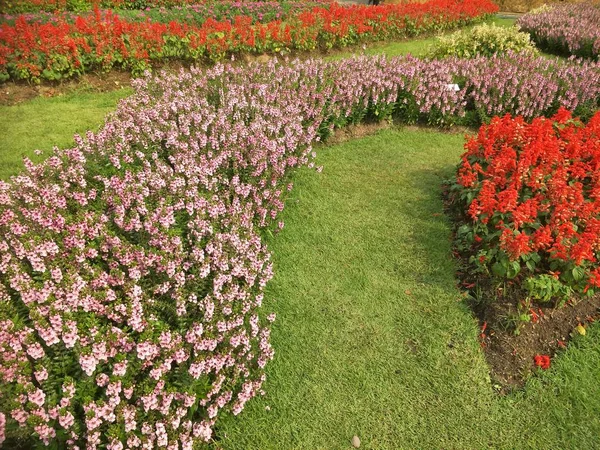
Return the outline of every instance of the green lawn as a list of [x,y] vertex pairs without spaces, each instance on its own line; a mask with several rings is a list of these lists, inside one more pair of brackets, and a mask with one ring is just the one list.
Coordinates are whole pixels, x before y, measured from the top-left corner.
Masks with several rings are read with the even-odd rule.
[[23,167],[22,158],[26,156],[34,160],[40,159],[34,153],[35,149],[44,150],[46,154],[54,146],[65,148],[73,143],[73,134],[78,133],[85,133],[88,129],[96,130],[109,112],[115,109],[118,100],[133,93],[130,87],[105,93],[75,93],[59,97],[47,98],[40,97],[14,106],[0,106],[0,169],[0,179],[5,180],[19,171]]
[[319,150],[318,163],[325,166],[322,174],[302,169],[295,178],[296,184],[284,212],[285,228],[270,244],[275,264],[275,277],[268,288],[266,309],[278,312],[272,335],[276,358],[267,368],[266,397],[251,402],[241,416],[228,418],[217,432],[225,449],[348,449],[353,435],[359,435],[364,449],[441,449],[524,448],[551,449],[600,448],[600,326],[593,327],[553,363],[550,372],[531,379],[523,392],[502,398],[495,393],[478,340],[478,328],[455,285],[454,264],[450,256],[449,226],[443,214],[440,183],[450,175],[462,151],[463,136],[423,130],[396,129]]

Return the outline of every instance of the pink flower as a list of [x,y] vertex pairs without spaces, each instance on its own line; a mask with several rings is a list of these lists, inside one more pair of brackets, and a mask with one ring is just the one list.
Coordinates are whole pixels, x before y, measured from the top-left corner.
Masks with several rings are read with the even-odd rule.
[[46,369],[44,368],[34,372],[34,375],[38,382],[40,382],[40,383],[44,381],[48,378],[48,373]]
[[113,439],[110,444],[107,445],[107,450],[123,450],[123,444],[119,441],[113,438]]
[[72,427],[74,423],[74,416],[68,411],[63,414],[59,414],[59,423],[63,428],[68,429]]
[[97,365],[97,361],[93,356],[89,355],[80,355],[79,362],[83,371],[89,376],[93,374],[95,370]]
[[27,349],[27,353],[34,359],[39,359],[45,356],[45,352],[44,351],[40,344],[36,343],[30,345]]
[[24,425],[27,420],[29,416],[29,415],[25,410],[21,409],[16,409],[11,412],[11,414],[12,418],[18,422],[22,426]]
[[0,413],[0,444],[5,441],[6,435],[5,436],[6,419],[5,415],[2,413]]
[[34,427],[35,432],[36,432],[45,445],[49,445],[52,439],[56,437],[56,432],[53,428],[49,426],[44,424],[45,425],[38,425]]
[[128,362],[126,360],[124,361],[119,363],[115,363],[113,367],[113,375],[118,376],[123,376],[126,374]]
[[35,389],[35,390],[29,393],[28,395],[28,399],[32,402],[38,406],[43,406],[45,401],[45,397],[46,397],[44,393],[41,389]]

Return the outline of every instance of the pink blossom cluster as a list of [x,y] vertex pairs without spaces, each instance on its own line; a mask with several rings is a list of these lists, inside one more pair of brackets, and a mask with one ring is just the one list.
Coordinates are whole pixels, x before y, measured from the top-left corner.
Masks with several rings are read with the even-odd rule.
[[517,23],[520,28],[530,34],[537,45],[546,50],[561,54],[566,54],[598,59],[600,55],[600,5],[583,2],[579,4],[572,4],[554,5],[535,10],[521,17]]
[[501,116],[508,113],[530,119],[540,116],[552,116],[562,106],[575,112],[579,116],[589,118],[600,105],[600,63],[576,58],[562,64],[556,59],[532,56],[524,53],[510,53],[505,56],[480,57],[473,61],[457,59],[451,62],[459,80],[463,80],[464,86],[462,93],[467,104],[467,109],[471,107],[488,117]]
[[[505,73],[523,63],[531,69],[522,83],[510,82],[504,91],[491,88],[507,81],[488,76],[497,59],[424,61],[409,57],[392,59],[363,57],[337,62],[314,60],[249,65],[219,65],[207,70],[197,68],[135,80],[135,94],[123,101],[99,132],[76,138],[74,148],[57,150],[38,166],[26,160],[26,171],[0,186],[0,440],[24,429],[42,445],[57,441],[70,449],[192,449],[195,441],[209,441],[221,410],[239,414],[250,399],[262,392],[265,366],[274,355],[269,340],[274,315],[261,312],[265,286],[272,276],[271,257],[260,235],[266,227],[283,228],[276,220],[284,205],[285,193],[291,189],[290,170],[302,166],[314,167],[313,144],[335,127],[370,117],[383,119],[395,114],[406,120],[437,117],[446,122],[484,105],[493,95],[521,95],[524,114],[542,112],[559,102],[571,108],[600,99],[600,67],[595,63],[551,62],[514,56]],[[489,113],[498,114],[522,107],[511,98],[491,99]],[[550,85],[552,94],[539,101],[533,83]],[[478,98],[474,86],[488,93],[486,98]],[[458,78],[461,89],[447,89]]]

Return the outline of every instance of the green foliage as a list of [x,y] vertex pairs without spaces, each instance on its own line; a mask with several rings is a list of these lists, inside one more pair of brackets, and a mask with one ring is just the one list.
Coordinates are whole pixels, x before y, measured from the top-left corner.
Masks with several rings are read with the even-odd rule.
[[429,56],[433,58],[442,58],[449,57],[470,58],[478,56],[491,56],[495,54],[504,54],[509,51],[518,52],[538,53],[530,38],[529,34],[521,32],[515,27],[508,28],[497,26],[494,24],[483,24],[474,27],[468,30],[461,30],[447,36],[443,36],[437,39],[436,43],[430,48]]
[[83,11],[87,11],[91,9],[90,4],[88,0],[67,0],[66,3],[66,9],[69,11],[79,12]]

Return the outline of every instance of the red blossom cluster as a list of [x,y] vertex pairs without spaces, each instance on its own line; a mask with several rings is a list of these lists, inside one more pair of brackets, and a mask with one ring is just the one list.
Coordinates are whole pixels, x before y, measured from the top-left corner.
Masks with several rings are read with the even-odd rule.
[[534,362],[536,366],[544,370],[545,370],[549,369],[551,362],[551,358],[547,355],[535,355],[534,358]]
[[366,41],[414,35],[424,31],[445,29],[470,22],[486,14],[495,12],[498,8],[489,0],[431,0],[427,2],[372,7],[357,5],[345,7],[334,4],[330,7],[315,7],[311,11],[299,13],[284,22],[277,20],[266,23],[253,23],[250,17],[238,16],[233,20],[218,21],[210,18],[200,25],[178,23],[136,22],[124,20],[110,11],[79,17],[72,23],[59,16],[54,23],[30,23],[21,15],[13,25],[6,23],[0,25],[0,81],[10,79],[45,79],[54,80],[77,75],[89,70],[106,70],[115,67],[141,72],[153,62],[168,58],[194,62],[203,59],[219,60],[231,54],[243,52],[258,53],[286,50],[312,50],[346,46]]
[[573,118],[568,110],[561,109],[552,119],[537,118],[529,124],[519,117],[494,118],[490,124],[481,128],[477,136],[469,139],[458,172],[456,187],[470,221],[472,246],[478,251],[476,261],[492,268],[495,275],[508,275],[512,278],[522,271],[535,278],[544,275],[545,284],[557,281],[576,290],[586,291],[600,284],[600,111],[585,125]]

